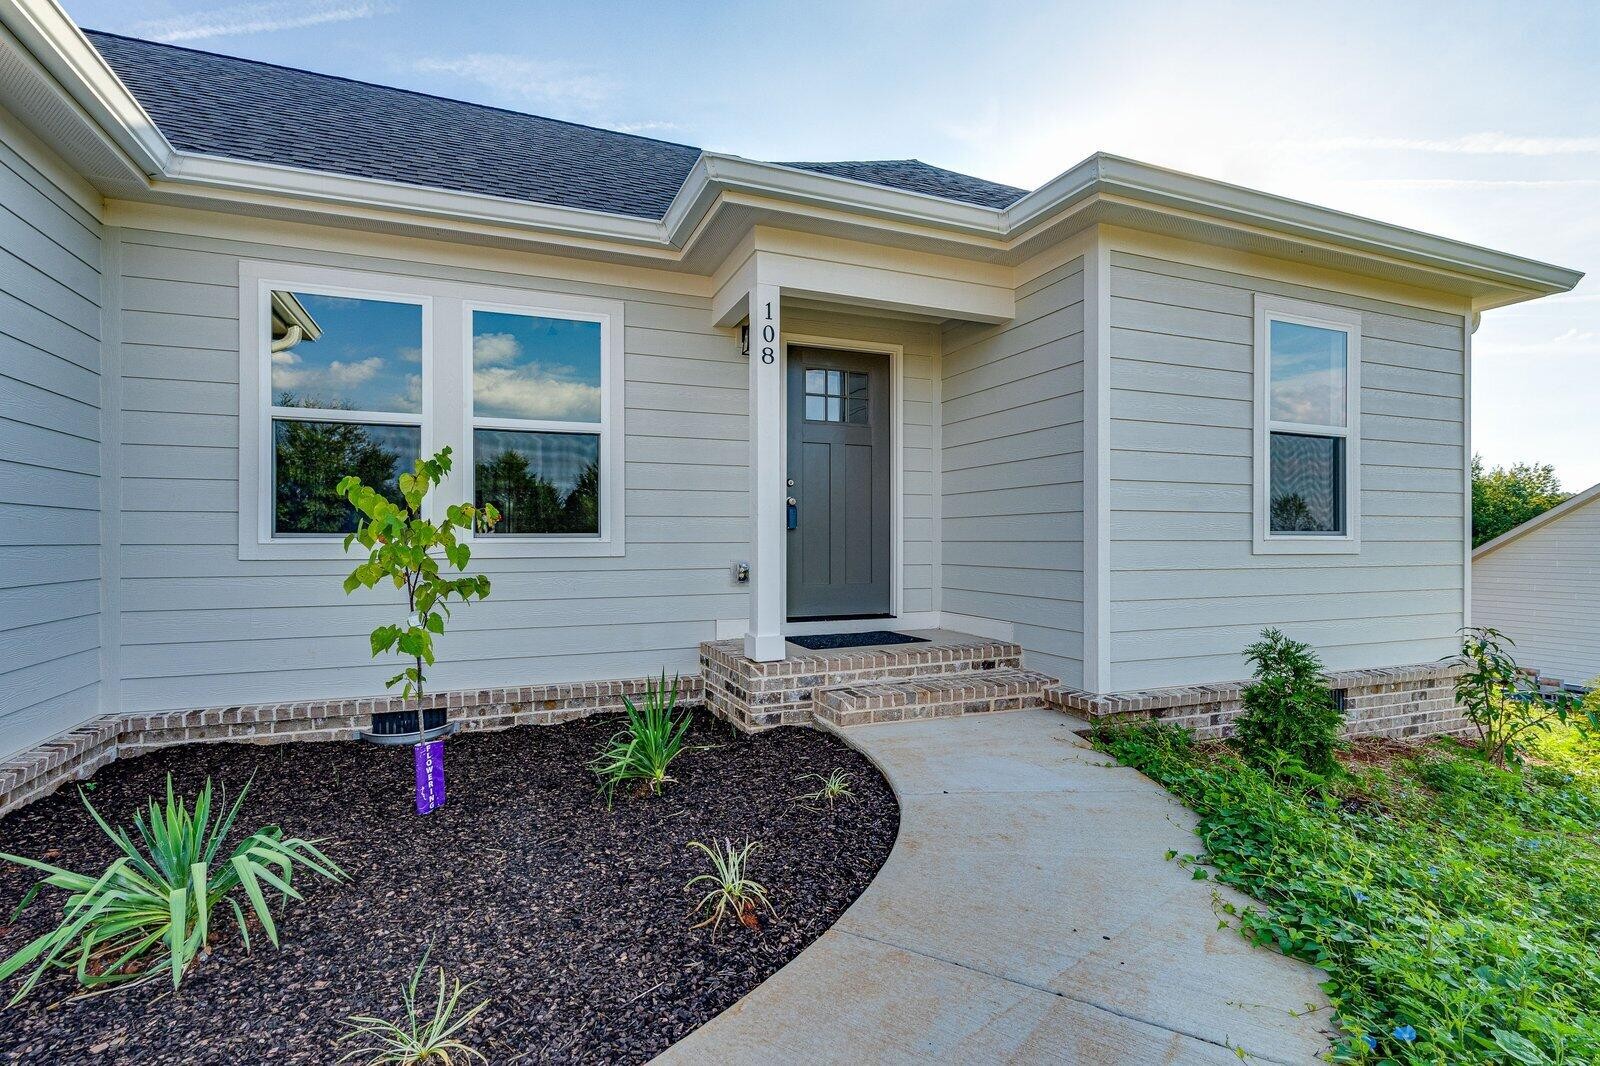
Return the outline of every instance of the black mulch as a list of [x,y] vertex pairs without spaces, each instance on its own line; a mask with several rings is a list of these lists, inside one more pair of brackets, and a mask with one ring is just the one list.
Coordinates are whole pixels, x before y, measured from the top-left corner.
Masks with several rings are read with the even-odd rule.
[[[412,812],[412,751],[355,744],[193,745],[116,763],[97,774],[91,800],[115,825],[130,821],[133,808],[162,789],[168,770],[191,797],[208,774],[233,790],[255,773],[237,831],[276,822],[289,834],[328,838],[325,849],[354,879],[343,886],[307,879],[304,902],[282,909],[280,950],[254,930],[247,956],[225,905],[218,913],[212,953],[192,970],[176,993],[161,980],[78,1000],[70,974],[53,973],[20,1005],[0,1014],[0,1061],[130,1063],[325,1063],[343,1053],[332,1044],[351,1013],[399,1018],[402,986],[431,940],[432,961],[476,985],[469,996],[493,1001],[468,1034],[492,1062],[644,1061],[734,1003],[826,930],[868,884],[892,848],[899,814],[888,785],[866,760],[826,733],[787,728],[744,739],[698,711],[692,741],[716,746],[683,757],[665,797],[622,797],[607,811],[584,764],[617,723],[614,717],[452,738],[447,744],[449,805],[421,819]],[[759,840],[751,876],[766,885],[780,917],[757,932],[726,922],[714,940],[709,929],[692,930],[685,882],[705,866],[689,840]],[[0,849],[96,872],[114,857],[70,787],[0,820]],[[851,774],[856,800],[819,813],[794,798],[816,786],[796,778],[840,767]],[[55,923],[62,894],[53,892],[0,932],[0,953],[9,954]],[[33,880],[23,868],[0,866],[0,922]]]
[[829,650],[880,645],[897,645],[924,642],[928,639],[889,631],[870,631],[861,633],[842,633],[796,636],[787,637],[788,641],[810,650]]

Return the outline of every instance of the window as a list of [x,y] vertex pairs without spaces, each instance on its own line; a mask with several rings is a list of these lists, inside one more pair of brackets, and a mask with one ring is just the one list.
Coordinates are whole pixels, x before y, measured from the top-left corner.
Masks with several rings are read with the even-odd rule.
[[615,300],[286,264],[240,262],[240,416],[241,446],[239,461],[241,559],[343,558],[342,540],[357,518],[333,490],[339,479],[352,473],[398,500],[397,478],[420,457],[450,446],[455,469],[429,500],[432,515],[457,502],[493,503],[504,517],[493,533],[475,535],[475,551],[492,556],[587,556],[623,554],[622,408],[620,383],[623,304]]
[[869,420],[868,384],[869,376],[864,372],[817,369],[807,369],[805,377],[805,418],[809,421],[822,421],[867,424]]
[[354,530],[358,515],[334,490],[339,478],[353,473],[398,501],[398,475],[409,470],[422,451],[424,305],[420,303],[274,288],[270,292],[269,376],[272,462],[272,536],[281,537],[342,535]]
[[491,536],[600,536],[601,526],[601,476],[605,423],[601,321],[472,308],[471,317],[472,468],[475,503],[493,505],[502,516]]
[[1259,552],[1355,552],[1359,546],[1359,409],[1360,315],[1348,310],[1262,295],[1256,297],[1255,549]]

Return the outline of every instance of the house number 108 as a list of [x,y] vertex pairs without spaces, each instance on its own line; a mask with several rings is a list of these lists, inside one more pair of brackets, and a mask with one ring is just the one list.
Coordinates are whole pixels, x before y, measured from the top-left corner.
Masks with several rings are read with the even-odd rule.
[[770,301],[764,305],[766,323],[762,326],[760,339],[762,344],[760,357],[763,364],[773,364],[775,360],[775,350],[773,346],[776,338],[775,328],[772,324],[772,306]]

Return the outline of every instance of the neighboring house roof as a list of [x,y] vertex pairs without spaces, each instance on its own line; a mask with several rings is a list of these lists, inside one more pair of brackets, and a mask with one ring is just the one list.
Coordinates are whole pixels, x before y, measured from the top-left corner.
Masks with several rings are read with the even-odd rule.
[[[333,76],[86,29],[85,34],[177,150],[653,219],[662,219],[702,151],[696,147]],[[1005,207],[1027,192],[910,160],[783,164],[979,206]]]
[[1473,556],[1475,560],[1531,532],[1555,521],[1590,502],[1600,497],[1600,484],[1596,484],[1488,542],[1473,550]]

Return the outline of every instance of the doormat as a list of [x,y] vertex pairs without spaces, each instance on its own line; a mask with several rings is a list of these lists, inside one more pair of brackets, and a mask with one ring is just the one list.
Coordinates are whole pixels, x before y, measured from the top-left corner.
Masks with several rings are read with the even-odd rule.
[[925,638],[887,631],[870,631],[855,633],[840,633],[787,637],[789,642],[810,650],[833,650],[875,645],[894,645],[927,642]]

